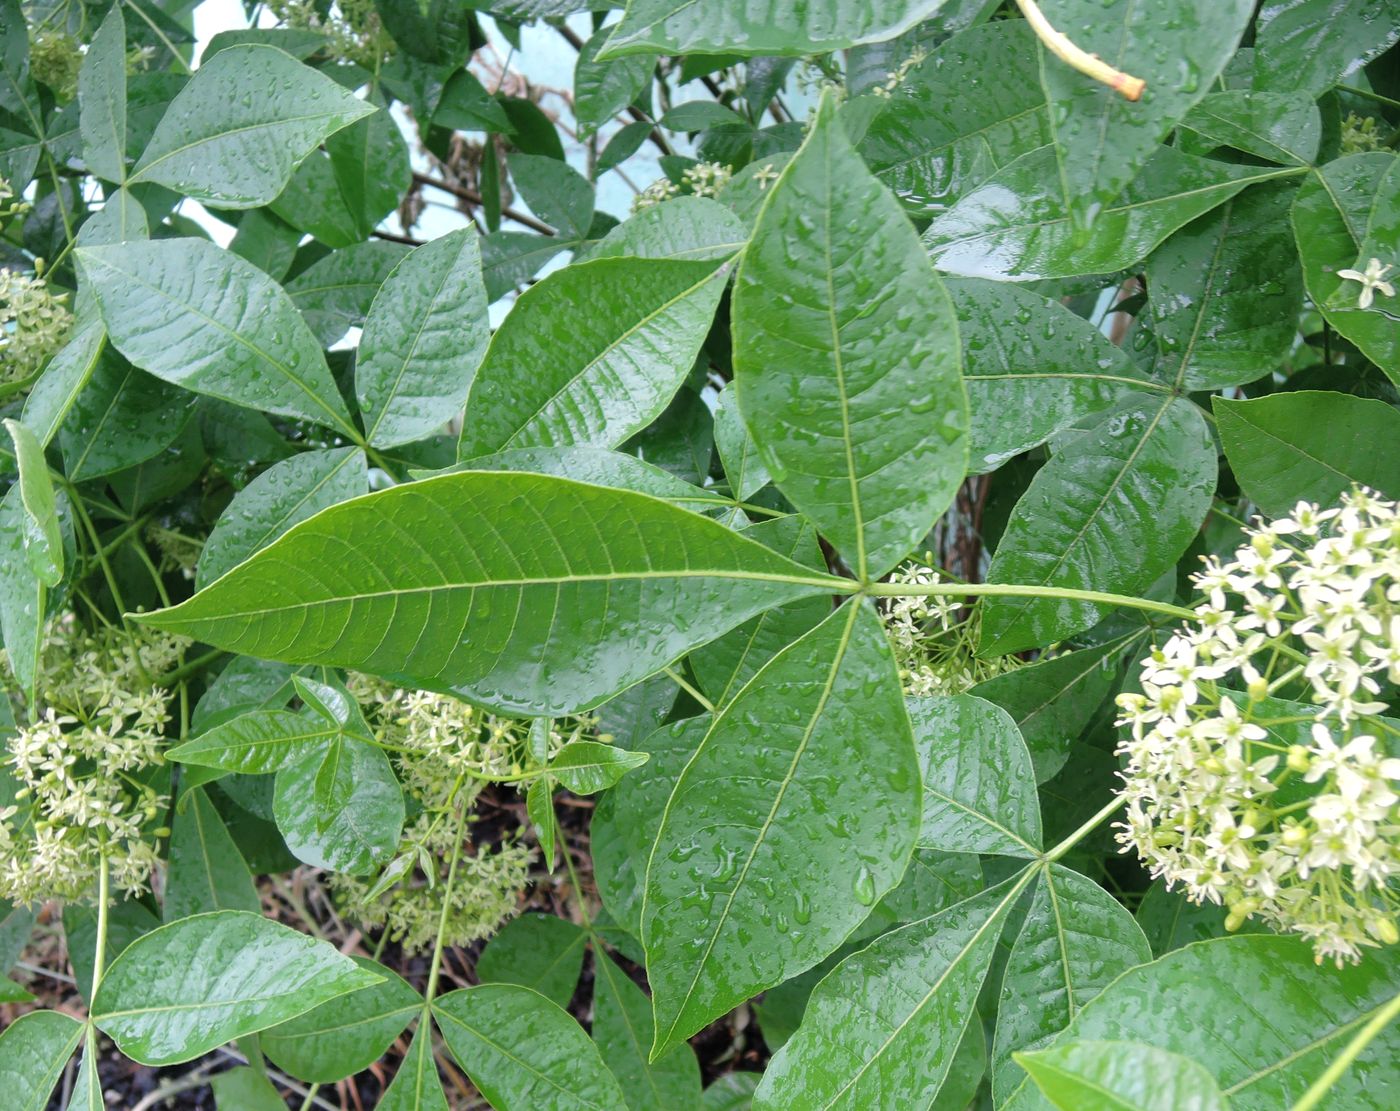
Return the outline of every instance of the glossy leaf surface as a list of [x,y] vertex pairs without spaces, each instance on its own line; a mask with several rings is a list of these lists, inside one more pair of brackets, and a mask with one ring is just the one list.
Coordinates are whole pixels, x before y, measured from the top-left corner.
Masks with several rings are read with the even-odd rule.
[[1400,413],[1384,402],[1327,391],[1304,390],[1239,401],[1218,397],[1212,402],[1225,455],[1242,488],[1259,508],[1269,516],[1287,515],[1300,500],[1332,505],[1355,484],[1365,485],[1391,498],[1400,496]]
[[383,448],[418,440],[441,428],[461,411],[488,340],[487,303],[476,236],[464,230],[434,240],[405,257],[389,275],[370,308],[360,343],[356,368],[356,391],[369,442]]
[[627,1104],[622,1092],[591,1039],[568,1013],[529,988],[503,984],[489,984],[448,993],[434,1003],[433,1011],[448,1048],[488,1101],[499,1111],[530,1111],[543,1106],[561,1110],[613,1111]]
[[365,493],[369,483],[364,453],[356,447],[304,452],[272,465],[237,494],[221,516],[201,550],[196,579],[197,585],[204,586],[263,548],[296,524],[329,506]]
[[1030,756],[1013,720],[1004,710],[979,698],[963,695],[948,698],[909,698],[908,708],[923,775],[923,806],[919,845],[949,851],[1035,857],[1041,849],[1041,817]]
[[[717,717],[677,783],[662,820],[648,866],[642,928],[657,1023],[655,1052],[664,1051],[750,996],[811,966],[834,950],[902,876],[916,837],[919,773],[898,679],[882,630],[869,605],[850,603],[771,660]],[[833,774],[857,737],[863,758],[843,775]],[[860,802],[877,794],[884,801],[876,812]],[[844,885],[833,887],[832,876],[844,876]]]
[[222,911],[183,919],[150,932],[127,948],[108,969],[91,1007],[94,1022],[131,1058],[146,1065],[172,1064],[193,1059],[230,1040],[288,1020],[336,996],[374,982],[374,978],[328,944],[251,913]]
[[827,97],[803,146],[771,188],[737,274],[732,310],[737,401],[775,484],[837,546],[860,578],[880,576],[913,548],[947,506],[966,471],[968,414],[954,312],[896,199],[863,167]]
[[510,448],[587,444],[613,448],[650,423],[665,407],[688,374],[705,337],[728,274],[713,263],[618,258],[580,264],[548,276],[522,296],[494,337],[473,383],[464,418],[459,457],[464,459]]
[[[398,487],[335,506],[296,527],[258,555],[180,606],[145,617],[148,622],[260,657],[348,666],[471,695],[474,700],[535,714],[563,714],[593,705],[765,608],[822,590],[826,580],[715,523],[645,496],[538,475],[467,472]],[[497,607],[518,615],[503,637],[478,638],[473,623]],[[574,531],[592,520],[597,543],[568,545],[544,523]],[[492,529],[449,533],[436,527],[447,521],[491,521]],[[628,644],[637,654],[618,653]]]
[[348,415],[316,341],[280,287],[251,264],[201,239],[177,239],[81,249],[78,264],[95,294],[112,344],[135,365],[178,386],[240,404],[352,431]]
[[[1301,939],[1256,935],[1221,939],[1192,945],[1125,973],[1087,1005],[1051,1046],[1082,1040],[1133,1040],[1188,1057],[1211,1072],[1237,1111],[1273,1111],[1301,1094],[1366,1021],[1394,995],[1394,957],[1380,954],[1357,966],[1315,965],[1311,948]],[[1386,1106],[1400,1089],[1396,1044],[1400,1037],[1393,1026],[1374,1041],[1332,1089],[1329,1098],[1338,1106]],[[1003,1105],[1010,1111],[1051,1107],[1027,1079]],[[1239,1010],[1253,1001],[1263,1004],[1268,1021],[1241,1023]]]
[[241,45],[222,50],[207,61],[171,103],[132,172],[130,182],[154,182],[208,204],[231,208],[255,208],[275,200],[296,167],[326,137],[376,109],[352,96],[332,80],[271,46]]
[[913,1102],[920,1106],[932,1105],[951,1068],[1006,917],[1027,879],[997,887],[933,916],[885,935],[838,965],[814,990],[798,1031],[772,1059],[754,1098],[759,1111],[787,1108],[855,1109]]
[[1094,882],[1056,863],[1041,873],[1035,888],[1035,897],[1021,925],[1003,976],[991,1068],[993,1091],[1004,1098],[1023,1080],[1023,1071],[1012,1059],[1012,1055],[1039,1047],[1069,1024],[1083,1007],[1120,974],[1153,958],[1147,940],[1127,909]]
[[[1144,589],[1181,556],[1207,513],[1216,477],[1216,452],[1200,410],[1182,399],[1168,399],[1162,403],[1125,406],[1068,444],[1038,473],[1014,509],[987,575],[990,581],[1131,593]],[[1095,624],[1104,611],[1095,604],[1065,598],[989,598],[983,611],[982,652],[991,653],[1050,643]]]
[[43,1111],[48,1106],[50,1096],[70,1058],[83,1036],[83,1024],[69,1015],[54,1011],[34,1011],[19,1017],[0,1033],[0,1081],[4,1082],[7,1102],[18,1111]]

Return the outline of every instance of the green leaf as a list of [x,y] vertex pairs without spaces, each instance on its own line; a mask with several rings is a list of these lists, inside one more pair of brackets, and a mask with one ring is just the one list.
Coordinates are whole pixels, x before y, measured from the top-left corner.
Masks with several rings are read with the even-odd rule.
[[123,182],[126,174],[127,108],[127,58],[125,26],[120,6],[113,6],[94,35],[82,60],[78,84],[79,119],[83,161],[90,173],[111,182]]
[[281,1111],[285,1106],[284,1100],[265,1072],[250,1066],[239,1066],[213,1076],[210,1081],[210,1086],[214,1094],[217,1111]]
[[585,795],[594,794],[614,785],[629,771],[647,762],[647,753],[630,751],[594,741],[581,740],[571,743],[561,750],[550,763],[549,772],[567,789],[576,794]]
[[[1227,908],[1209,903],[1192,903],[1182,890],[1168,891],[1163,880],[1158,879],[1144,892],[1135,917],[1157,957],[1194,942],[1227,936],[1224,923],[1228,913]],[[1248,920],[1241,927],[1241,933],[1265,933],[1270,932],[1255,920]]]
[[766,55],[810,55],[894,37],[937,12],[945,0],[827,0],[815,5],[783,0],[630,0],[626,12],[600,56],[604,60],[635,53]]
[[326,743],[341,730],[339,726],[327,722],[318,715],[280,710],[256,710],[229,719],[170,749],[167,757],[178,762],[246,774],[268,774],[323,750]]
[[[1207,514],[1216,483],[1216,450],[1201,411],[1187,400],[1168,397],[1163,403],[1125,405],[1070,442],[1037,473],[1013,511],[989,568],[986,581],[1126,593],[1142,592],[1181,557]],[[1096,604],[1055,598],[990,597],[984,600],[981,651],[990,656],[1053,643],[1095,624],[1106,610]]]
[[814,990],[797,1031],[770,1062],[756,1094],[755,1105],[761,1111],[880,1107],[897,1100],[921,1107],[932,1106],[948,1074],[970,1018],[976,1022],[975,1002],[993,957],[1002,926],[1033,872],[1027,869],[1019,880],[1001,885],[931,917],[886,934],[838,965]]
[[[1357,301],[1361,286],[1338,277],[1337,270],[1366,266],[1369,257],[1359,258],[1370,235],[1372,212],[1381,209],[1380,200],[1391,197],[1400,181],[1400,159],[1389,153],[1373,152],[1339,158],[1305,177],[1297,193],[1291,215],[1308,296],[1330,325],[1348,339],[1396,383],[1400,382],[1400,303],[1379,293],[1370,309],[1361,309]],[[1390,243],[1400,242],[1400,217],[1389,228]]]
[[[584,445],[572,445],[561,447],[516,448],[462,461],[439,473],[459,473],[465,471],[515,471],[557,476],[595,485],[613,487],[645,494],[685,507],[701,508],[724,507],[729,504],[729,499],[702,489],[632,455],[624,452]],[[432,476],[428,474],[414,474],[419,478]]]
[[1250,183],[1295,174],[1295,170],[1231,165],[1193,157],[1169,147],[1159,148],[1133,182],[1099,212],[1087,233],[1075,229],[1062,199],[1044,184],[1057,178],[1054,147],[1044,147],[1018,157],[937,216],[922,237],[936,267],[950,273],[1012,281],[1117,273],[1144,259],[1170,233],[1232,197]]
[[547,871],[553,872],[556,861],[555,848],[559,831],[553,804],[554,779],[546,774],[531,783],[527,791],[526,802],[527,815],[533,825]]
[[358,437],[317,343],[284,291],[257,267],[203,239],[172,239],[78,249],[79,269],[95,295],[113,345],[136,366],[174,384],[255,409],[314,421]]
[[482,280],[478,236],[472,229],[460,229],[412,251],[394,269],[376,295],[365,320],[356,363],[356,392],[370,442],[381,448],[417,441],[438,430],[461,411],[489,339],[486,292]]
[[546,1106],[555,1111],[614,1111],[627,1105],[621,1089],[604,1064],[593,1042],[570,1015],[535,991],[514,985],[489,984],[451,992],[434,1002],[433,1012],[448,1048],[486,1100],[498,1111],[529,1111]]
[[1254,76],[1257,87],[1276,91],[1295,90],[1313,98],[1327,90],[1330,86],[1357,73],[1363,64],[1385,52],[1400,36],[1400,5],[1394,0],[1276,0],[1262,11],[1255,41]]
[[54,1011],[32,1011],[11,1022],[0,1035],[0,1082],[4,1088],[7,1106],[16,1111],[46,1111],[50,1097],[70,1057],[83,1038],[84,1024],[68,1015]]
[[413,182],[409,150],[397,123],[387,108],[382,107],[332,135],[325,143],[340,195],[362,238],[367,238],[384,219],[393,213]]
[[594,205],[594,191],[588,180],[566,163],[547,156],[513,153],[508,157],[508,169],[521,197],[533,213],[556,230],[566,244],[579,242],[586,238],[592,218]]
[[851,147],[828,95],[801,149],[773,184],[740,265],[732,304],[736,400],[776,485],[845,555],[861,580],[883,575],[920,542],[952,499],[967,470],[967,398],[961,383],[961,353],[953,309],[896,200],[867,170]]
[[[718,708],[726,705],[767,661],[784,648],[819,624],[831,612],[827,598],[811,597],[771,609],[694,651],[689,658],[693,670],[703,689]],[[821,569],[824,560],[814,527],[799,515],[760,522],[743,530],[743,534],[804,565]]]
[[1037,783],[1045,783],[1065,765],[1072,743],[1079,738],[1117,681],[1124,644],[1122,640],[1064,653],[1003,673],[978,684],[968,692],[1006,709],[1020,731],[1030,753]]
[[228,208],[254,208],[270,203],[279,195],[298,164],[331,134],[377,109],[348,93],[335,82],[272,46],[242,45],[221,50],[202,65],[169,106],[132,173],[130,182],[156,182],[203,203]]
[[287,284],[286,292],[322,346],[329,347],[345,336],[349,329],[364,323],[374,299],[388,277],[411,250],[406,245],[380,240],[372,240],[332,252],[300,273]]
[[494,303],[511,291],[532,279],[541,267],[566,248],[556,237],[521,232],[497,231],[482,237],[481,244],[483,275],[489,301]]
[[405,805],[401,787],[383,750],[347,735],[338,735],[320,750],[283,765],[276,777],[274,804],[276,823],[293,855],[306,863],[353,875],[368,875],[386,864],[398,848],[405,818]]
[[75,382],[57,435],[68,479],[76,482],[128,469],[159,455],[179,437],[193,413],[194,396],[133,366],[108,346],[99,351],[86,385]]
[[1024,1076],[1011,1055],[1043,1045],[1072,1021],[1082,1008],[1120,974],[1153,959],[1147,940],[1130,913],[1097,884],[1057,863],[1041,872],[1034,900],[1021,925],[1002,980],[992,1064],[992,1090],[999,1100],[1009,1095]]
[[369,958],[353,958],[360,969],[379,976],[381,981],[333,998],[296,1018],[264,1031],[260,1036],[261,1048],[278,1068],[299,1079],[320,1084],[331,1084],[368,1068],[378,1061],[424,1006],[421,997],[401,976]]
[[36,576],[24,552],[25,516],[19,485],[14,485],[0,501],[0,627],[10,669],[31,705],[37,706],[36,688],[45,617],[46,588]]
[[1271,517],[1286,515],[1302,500],[1330,506],[1355,484],[1365,485],[1389,497],[1400,497],[1400,412],[1384,402],[1327,391],[1297,391],[1238,401],[1216,396],[1212,402],[1222,446],[1240,487],[1263,513]]
[[[97,947],[97,914],[95,908],[79,904],[70,904],[64,908],[63,921],[64,938],[79,994],[85,999],[90,998]],[[109,908],[105,951],[109,962],[140,938],[160,926],[161,922],[144,903],[130,899],[115,903]]]
[[[1003,20],[967,30],[937,47],[927,60],[909,74],[868,127],[860,148],[872,170],[895,192],[907,209],[933,217],[1015,158],[1050,142],[1050,133],[1035,62],[1035,37],[1024,20]],[[996,80],[970,81],[956,76],[969,73],[996,74]]]
[[[1127,972],[1091,1001],[1052,1045],[1057,1046],[1081,1040],[1135,1040],[1190,1058],[1213,1074],[1236,1111],[1276,1111],[1291,1104],[1394,995],[1398,963],[1392,951],[1371,951],[1362,963],[1339,968],[1315,963],[1311,944],[1300,938],[1250,935],[1197,943]],[[1393,1025],[1379,1035],[1331,1090],[1327,1103],[1338,1108],[1389,1106],[1400,1087],[1400,1029]],[[1007,1111],[1036,1111],[1051,1106],[1026,1080],[1002,1106]]]
[[958,317],[964,353],[964,380],[971,406],[971,468],[976,473],[992,470],[1090,414],[1111,408],[1125,399],[1165,389],[1141,373],[1124,350],[1111,342],[1100,330],[1059,303],[1009,283],[955,277],[944,281]]
[[1183,119],[1183,125],[1211,140],[1280,164],[1310,164],[1317,155],[1322,135],[1321,114],[1312,97],[1306,93],[1260,92],[1242,88],[1209,94]]
[[125,189],[117,189],[106,196],[102,208],[85,220],[78,233],[76,245],[80,247],[101,246],[150,238],[149,220],[144,207]]
[[1012,718],[1001,708],[969,694],[947,698],[908,698],[907,704],[923,775],[923,810],[918,844],[948,851],[1036,857],[1041,851],[1041,817],[1030,755]]
[[1151,254],[1146,264],[1152,325],[1161,354],[1159,372],[1182,390],[1211,390],[1251,382],[1272,372],[1295,342],[1303,292],[1302,275],[1286,216],[1295,191],[1291,184],[1279,182],[1252,188],[1176,232]]
[[170,840],[163,910],[165,920],[169,922],[207,911],[227,910],[260,912],[261,903],[245,860],[218,812],[201,787],[185,792],[177,807]]
[[743,223],[728,207],[713,199],[683,194],[665,202],[644,208],[608,232],[587,255],[589,259],[623,256],[693,261],[726,259],[733,255],[747,243],[748,232]]
[[46,449],[57,434],[67,415],[92,377],[100,361],[106,342],[106,332],[99,321],[92,321],[76,329],[67,342],[51,359],[25,401],[22,420],[32,430]]
[[1041,83],[1045,91],[1063,203],[1076,227],[1091,228],[1103,210],[1136,176],[1177,121],[1210,90],[1234,53],[1254,14],[1254,0],[1179,0],[1171,4],[1142,4],[1134,0],[1045,0],[1043,12],[1055,28],[1071,28],[1074,44],[1122,71],[1146,81],[1146,93],[1136,102],[1055,58],[1043,43],[1038,46]]
[[1024,1066],[1043,1094],[1061,1111],[1201,1111],[1226,1111],[1228,1103],[1212,1075],[1193,1059],[1133,1041],[1086,1041],[1070,1042],[1055,1048],[1017,1055],[1017,1062]]
[[[872,605],[853,601],[768,662],[717,717],[674,788],[661,823],[648,867],[642,928],[656,1017],[655,1057],[756,993],[813,966],[835,950],[904,874],[918,827],[919,769],[892,655]],[[860,759],[850,760],[851,744],[859,745]]]
[[305,452],[273,464],[236,495],[220,517],[200,553],[196,582],[202,588],[268,545],[298,523],[331,506],[365,493],[368,487],[368,473],[364,452],[354,447]]
[[603,1061],[613,1073],[625,1095],[628,1111],[683,1111],[697,1108],[701,1097],[700,1068],[694,1051],[686,1044],[678,1045],[654,1063],[647,1060],[654,1033],[651,1006],[647,996],[612,958],[595,949],[594,966],[594,1006],[591,1032]]
[[625,929],[640,938],[646,861],[661,825],[662,817],[677,781],[709,729],[711,718],[701,716],[663,726],[646,737],[637,748],[651,756],[647,763],[602,795],[590,826],[590,839],[596,883],[606,911]]
[[511,920],[493,937],[482,952],[474,971],[482,983],[507,983],[529,988],[540,993],[560,1007],[567,1007],[577,988],[588,936],[583,929],[571,921],[552,915],[532,913]]
[[492,339],[468,397],[458,457],[465,459],[508,448],[584,444],[613,448],[650,424],[664,409],[691,370],[710,325],[729,270],[714,263],[613,258],[577,264],[551,274],[522,295]]
[[733,382],[725,384],[719,395],[714,414],[714,428],[715,442],[733,497],[744,502],[769,482],[771,477],[759,456],[753,440],[738,410]]
[[328,944],[256,915],[233,910],[189,917],[154,930],[132,944],[110,965],[93,1002],[92,1015],[97,1026],[111,1036],[125,1055],[146,1065],[167,1065],[192,1060],[229,1041],[291,1019],[332,998],[375,982],[375,975],[363,971]]
[[433,1056],[432,1035],[430,1024],[423,1020],[416,1030],[408,1052],[400,1064],[397,1073],[377,1105],[376,1111],[450,1111]]
[[94,1051],[96,1047],[96,1036],[88,1038],[84,1037],[87,1043],[82,1053],[78,1070],[65,1111],[106,1111],[106,1103],[102,1086],[100,1064],[95,1064]]
[[[718,524],[643,495],[531,474],[468,471],[392,488],[324,510],[179,606],[142,616],[142,621],[242,653],[267,658],[356,668],[531,715],[557,716],[589,708],[766,608],[841,585],[841,580],[811,572]],[[492,613],[514,615],[510,624],[484,624]],[[442,527],[445,522],[475,522],[470,531]],[[592,530],[587,544],[575,539],[584,530]]]
[[55,587],[62,581],[64,570],[63,543],[53,485],[42,445],[30,429],[15,419],[5,419],[3,423],[14,448],[19,474],[17,485],[22,511],[22,546],[30,569],[38,580],[47,587]]
[[705,1111],[750,1111],[752,1096],[761,1080],[761,1073],[739,1071],[723,1074],[708,1086],[702,1094],[701,1108]]
[[656,58],[646,53],[599,62],[596,55],[611,36],[613,28],[606,27],[593,34],[579,51],[574,72],[574,114],[580,126],[581,137],[586,137],[632,104],[649,86],[656,64]]

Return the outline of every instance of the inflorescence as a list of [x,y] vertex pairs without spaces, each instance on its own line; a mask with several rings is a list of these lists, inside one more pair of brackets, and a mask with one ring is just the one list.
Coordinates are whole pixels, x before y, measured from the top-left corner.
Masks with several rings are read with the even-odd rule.
[[1190,899],[1228,907],[1227,928],[1237,929],[1249,918],[1312,939],[1318,960],[1357,961],[1363,947],[1398,943],[1396,874],[1400,872],[1399,725],[1383,718],[1400,682],[1400,516],[1396,503],[1356,488],[1333,509],[1300,502],[1290,516],[1246,529],[1247,541],[1228,561],[1211,558],[1193,581],[1204,597],[1195,621],[1179,629],[1142,663],[1141,692],[1119,695],[1120,723],[1132,731],[1122,744],[1127,818],[1117,838],[1172,887],[1181,885]]

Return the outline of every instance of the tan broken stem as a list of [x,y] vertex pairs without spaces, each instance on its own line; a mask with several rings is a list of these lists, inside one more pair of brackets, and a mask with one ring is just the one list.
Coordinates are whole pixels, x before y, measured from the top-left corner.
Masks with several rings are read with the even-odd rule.
[[1096,55],[1088,53],[1076,45],[1064,34],[1053,27],[1034,0],[1016,0],[1018,7],[1038,37],[1053,54],[1078,71],[1116,90],[1129,101],[1139,100],[1147,84],[1143,79],[1124,73],[1105,62]]

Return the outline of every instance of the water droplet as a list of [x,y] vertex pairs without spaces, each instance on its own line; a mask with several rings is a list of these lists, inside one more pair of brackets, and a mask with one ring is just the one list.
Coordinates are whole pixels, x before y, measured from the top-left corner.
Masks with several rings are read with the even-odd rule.
[[873,876],[867,867],[861,865],[854,882],[854,895],[858,902],[865,906],[872,906],[875,900],[875,885]]

